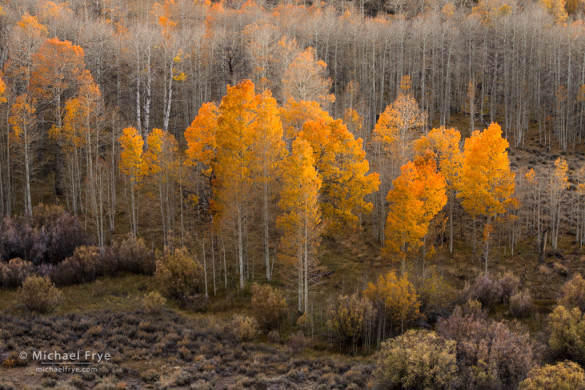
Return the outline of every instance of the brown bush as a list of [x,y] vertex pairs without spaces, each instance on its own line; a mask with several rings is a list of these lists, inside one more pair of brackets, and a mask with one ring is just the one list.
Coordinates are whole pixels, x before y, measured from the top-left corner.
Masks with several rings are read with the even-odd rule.
[[186,249],[175,249],[175,251],[166,253],[157,260],[156,265],[156,271],[155,275],[159,283],[163,293],[168,297],[176,300],[180,303],[186,305],[193,300],[198,300],[202,298],[203,286],[203,268]]
[[23,304],[28,310],[41,313],[53,311],[60,303],[62,299],[62,294],[55,286],[48,277],[33,276],[29,276],[23,283],[19,291],[19,297]]
[[510,314],[518,318],[526,317],[530,315],[532,311],[533,305],[532,299],[529,290],[526,289],[513,295],[510,299]]
[[563,305],[564,307],[569,308],[578,307],[582,312],[585,311],[585,278],[584,280],[579,272],[568,281],[561,288],[559,296],[557,301],[559,305]]
[[32,262],[26,261],[19,258],[15,258],[6,263],[0,262],[0,286],[5,287],[17,287],[21,286],[25,279],[29,276],[34,275],[34,267]]
[[456,290],[447,283],[444,278],[440,276],[437,272],[431,272],[429,276],[424,279],[420,284],[422,287],[420,291],[421,311],[429,321],[435,321],[441,316],[446,316],[452,311],[455,305],[456,295]]
[[142,300],[142,304],[146,312],[153,315],[157,315],[161,313],[166,303],[165,299],[158,291],[153,291],[146,295]]
[[156,261],[153,251],[147,248],[142,238],[135,238],[130,236],[113,247],[117,258],[117,267],[116,271],[124,271],[139,274],[153,275],[156,270]]
[[327,326],[334,334],[341,345],[345,346],[352,347],[354,352],[366,334],[366,332],[371,333],[375,319],[375,313],[374,308],[370,301],[364,297],[360,298],[355,294],[348,296],[339,296],[334,304],[330,307]]
[[523,390],[585,390],[585,371],[576,363],[569,361],[565,361],[553,365],[549,365],[531,370],[527,379],[522,382],[520,388]]
[[298,331],[298,332],[292,334],[289,338],[288,344],[294,353],[299,353],[306,349],[310,342],[310,340],[306,337],[302,331]]
[[251,303],[253,313],[260,327],[266,331],[279,328],[282,322],[286,317],[288,309],[286,300],[280,291],[268,285],[259,285],[255,283],[251,287],[252,295]]
[[461,310],[458,306],[448,319],[440,319],[437,324],[437,332],[444,337],[457,342],[457,358],[462,388],[515,388],[526,376],[535,363],[533,347],[528,335],[525,331],[511,329],[507,323],[490,321],[483,317],[478,317],[474,315],[463,315]]
[[81,246],[76,248],[72,256],[69,257],[58,266],[56,271],[52,277],[56,284],[61,286],[82,283],[87,283],[93,281],[99,276],[103,275],[104,268],[101,254],[99,248],[94,246]]
[[514,294],[518,291],[519,279],[510,272],[508,272],[502,275],[494,275],[482,273],[470,284],[466,283],[461,295],[466,300],[471,299],[478,300],[485,307],[491,307],[500,303],[507,302],[513,294]]
[[250,341],[257,335],[258,331],[258,325],[256,320],[252,317],[245,316],[241,315],[235,315],[232,321],[232,330],[233,334],[238,340],[243,341]]
[[421,330],[409,330],[405,334],[383,342],[378,353],[377,364],[375,375],[380,388],[396,389],[400,388],[407,389],[447,389],[457,379],[456,342],[451,340],[446,340],[433,332]]

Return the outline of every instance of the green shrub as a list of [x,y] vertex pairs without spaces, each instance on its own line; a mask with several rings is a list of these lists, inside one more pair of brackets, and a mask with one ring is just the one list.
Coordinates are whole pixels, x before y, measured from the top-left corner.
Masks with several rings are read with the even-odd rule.
[[579,308],[576,307],[570,310],[559,304],[548,317],[550,334],[549,343],[552,353],[559,357],[565,358],[569,358],[580,363],[585,363],[585,317]]
[[286,317],[288,309],[286,300],[280,291],[268,285],[259,285],[255,283],[252,286],[252,297],[251,302],[253,313],[260,327],[267,331],[278,328]]
[[456,378],[457,371],[456,356],[456,342],[444,339],[434,332],[419,330],[409,330],[404,334],[393,339],[388,340],[382,343],[378,356],[376,369],[374,374],[380,388],[385,389],[446,389]]
[[26,308],[31,311],[43,313],[53,311],[60,303],[62,299],[62,294],[55,286],[48,277],[33,276],[29,276],[24,281],[19,291],[19,297]]
[[534,369],[529,373],[529,377],[521,383],[520,389],[525,390],[585,390],[585,371],[576,363],[570,361],[566,361],[551,365],[547,365],[543,367]]
[[186,249],[176,249],[172,252],[168,252],[156,261],[156,271],[155,275],[159,283],[164,294],[168,297],[177,301],[182,304],[186,304],[193,302],[197,299],[202,299],[203,285],[203,268]]

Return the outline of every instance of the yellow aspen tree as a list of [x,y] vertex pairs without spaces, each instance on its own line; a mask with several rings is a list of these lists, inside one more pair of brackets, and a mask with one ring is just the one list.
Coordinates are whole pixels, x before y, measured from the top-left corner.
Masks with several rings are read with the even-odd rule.
[[463,162],[461,170],[457,196],[461,199],[461,203],[466,211],[474,218],[474,232],[476,231],[475,220],[480,217],[484,220],[483,237],[483,257],[486,273],[488,270],[489,248],[490,236],[493,229],[492,224],[494,218],[505,213],[510,205],[514,204],[517,200],[513,197],[515,189],[515,174],[511,172],[507,149],[509,145],[508,141],[502,137],[501,127],[496,123],[492,123],[488,128],[482,131],[476,130],[465,140],[463,155]]
[[147,142],[148,148],[144,155],[144,160],[148,170],[148,175],[153,178],[157,186],[162,226],[164,244],[167,245],[168,241],[168,231],[172,230],[173,222],[172,202],[174,177],[176,176],[179,167],[178,150],[178,145],[174,136],[158,128],[154,128],[147,137]]
[[10,116],[8,121],[11,126],[13,131],[12,135],[15,145],[21,156],[20,162],[23,167],[22,172],[24,177],[23,181],[24,187],[24,206],[25,212],[28,217],[32,217],[31,181],[34,170],[39,168],[39,164],[36,163],[39,144],[42,138],[42,134],[39,129],[36,115],[35,100],[25,94],[17,97],[10,110]]
[[124,129],[122,134],[119,139],[121,147],[119,168],[122,174],[126,176],[130,183],[131,203],[131,213],[130,211],[132,233],[135,238],[138,232],[138,212],[135,192],[137,187],[142,184],[144,176],[147,174],[147,165],[144,160],[143,151],[144,140],[137,130],[133,127],[129,127]]
[[389,336],[385,333],[388,328],[393,333],[399,330],[403,332],[406,324],[420,318],[420,301],[415,289],[408,279],[406,273],[399,277],[392,271],[384,275],[380,275],[376,284],[369,282],[363,294],[371,301],[378,312],[378,343]]
[[566,7],[565,0],[541,0],[541,4],[551,13],[556,23],[563,23],[567,20],[568,16]]
[[310,46],[305,51],[298,53],[286,70],[282,81],[283,85],[283,95],[286,100],[291,97],[296,100],[315,101],[326,109],[335,101],[335,96],[330,93],[332,80],[326,76],[326,69],[327,65],[324,61],[316,59],[316,50]]
[[386,107],[384,111],[380,116],[373,130],[372,141],[374,168],[380,175],[380,187],[378,199],[378,233],[380,242],[384,245],[385,237],[385,212],[386,208],[385,195],[391,187],[392,180],[398,176],[400,167],[404,165],[411,157],[411,147],[413,142],[420,134],[426,120],[426,114],[419,107],[413,95],[409,93],[410,85],[410,79],[406,75],[401,82],[401,92],[395,101]]
[[413,146],[417,156],[423,156],[430,152],[434,153],[437,166],[445,179],[448,196],[449,210],[449,253],[453,255],[453,249],[454,223],[453,212],[456,199],[456,190],[462,163],[463,156],[460,147],[461,135],[459,131],[453,128],[449,129],[443,127],[433,129],[426,135],[415,141]]
[[392,190],[388,191],[387,200],[390,206],[386,221],[386,241],[382,251],[390,261],[401,261],[401,273],[405,274],[405,265],[408,255],[416,252],[423,244],[423,240],[427,233],[429,225],[434,216],[444,207],[447,201],[445,179],[441,173],[437,172],[436,162],[430,158],[418,158],[413,162],[409,162],[401,168],[401,175],[394,181]]
[[270,205],[275,196],[276,179],[279,166],[286,153],[285,144],[283,140],[283,127],[279,115],[278,104],[268,90],[256,96],[257,101],[256,117],[253,124],[253,133],[255,137],[254,148],[256,155],[255,160],[257,165],[254,169],[255,173],[255,182],[259,188],[260,200],[262,212],[262,235],[263,255],[267,280],[271,280],[270,249],[270,232],[271,220]]
[[379,178],[377,173],[369,173],[369,163],[366,158],[361,139],[355,139],[341,120],[323,121],[310,121],[306,121],[298,137],[309,141],[314,151],[317,169],[323,182],[321,193],[321,208],[326,225],[329,232],[341,231],[348,228],[355,228],[358,223],[360,214],[367,214],[371,212],[373,207],[372,203],[365,200],[365,196],[376,191],[379,184]]
[[298,312],[305,312],[308,308],[309,276],[317,261],[316,252],[319,241],[321,217],[318,203],[319,191],[322,183],[314,164],[314,155],[311,145],[305,140],[299,138],[293,142],[291,154],[286,158],[282,166],[282,187],[279,204],[281,213],[277,220],[277,226],[282,231],[281,242],[281,255],[285,263],[295,265],[297,269],[298,297]]

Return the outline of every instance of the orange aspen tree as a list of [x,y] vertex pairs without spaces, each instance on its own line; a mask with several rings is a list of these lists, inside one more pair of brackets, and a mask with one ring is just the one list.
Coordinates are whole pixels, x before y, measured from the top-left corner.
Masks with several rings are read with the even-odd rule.
[[463,156],[460,147],[461,135],[459,131],[453,128],[449,129],[442,127],[431,130],[427,135],[415,141],[413,145],[416,155],[423,156],[430,152],[434,153],[437,165],[446,182],[446,186],[448,195],[449,211],[449,253],[453,255],[453,238],[454,234],[453,219],[453,212],[456,199],[456,186],[461,168]]
[[36,101],[25,94],[17,97],[15,102],[12,106],[10,112],[10,116],[8,121],[13,130],[12,135],[16,146],[21,155],[21,162],[23,166],[24,186],[24,204],[25,212],[28,217],[32,217],[31,180],[34,170],[40,167],[35,163],[36,161],[39,144],[42,138],[42,134],[39,130],[36,114]]
[[148,148],[144,155],[144,160],[148,170],[148,175],[153,178],[156,183],[158,190],[159,203],[161,215],[162,227],[164,244],[167,245],[168,239],[168,231],[172,229],[173,223],[173,213],[171,209],[172,204],[171,200],[173,193],[173,181],[179,167],[178,150],[178,145],[174,136],[160,129],[154,128],[147,137]]
[[386,221],[385,235],[386,239],[383,251],[386,257],[393,261],[400,261],[402,276],[405,272],[405,265],[408,255],[416,252],[423,244],[423,240],[427,233],[429,225],[434,216],[444,207],[447,202],[445,177],[437,171],[437,167],[433,158],[418,158],[413,162],[409,162],[401,168],[401,175],[394,181],[392,190],[388,191],[387,200],[390,206]]
[[482,255],[485,267],[485,272],[488,272],[489,248],[490,236],[493,229],[492,224],[494,218],[505,213],[509,207],[515,204],[517,199],[513,198],[515,188],[515,174],[511,172],[507,149],[509,145],[508,141],[502,137],[501,127],[493,122],[488,128],[482,131],[476,130],[466,139],[463,154],[463,162],[461,170],[457,196],[461,199],[461,203],[466,211],[474,218],[474,233],[475,229],[475,220],[480,217],[484,218],[483,239],[484,246]]
[[378,190],[379,178],[377,173],[369,173],[369,163],[366,158],[361,139],[355,139],[341,120],[333,120],[328,122],[321,121],[306,121],[299,137],[309,141],[314,151],[317,169],[323,182],[321,193],[321,207],[324,219],[329,232],[341,231],[347,228],[355,228],[358,223],[360,214],[366,214],[372,212],[373,204],[364,200],[365,196]]
[[[198,114],[184,133],[187,144],[187,148],[185,152],[186,158],[184,165],[194,171],[194,177],[188,183],[196,182],[191,190],[194,194],[190,195],[190,200],[196,204],[201,204],[204,210],[209,211],[209,207],[212,195],[212,187],[213,167],[216,157],[217,148],[216,141],[217,121],[219,113],[218,108],[212,103],[204,103],[200,108]],[[227,288],[227,279],[225,279],[226,285]]]
[[255,180],[259,188],[261,202],[262,216],[262,231],[263,253],[266,275],[267,280],[271,280],[270,249],[270,232],[271,220],[270,205],[275,196],[275,190],[277,173],[280,164],[286,153],[285,144],[283,140],[283,127],[279,115],[278,105],[269,90],[262,93],[256,96],[257,102],[256,116],[253,126],[254,128],[253,133],[255,137],[254,146],[255,153],[257,154],[255,160],[258,166],[254,167],[255,175]]
[[399,167],[403,166],[411,157],[411,146],[413,142],[419,135],[426,121],[426,114],[419,107],[413,95],[409,93],[410,85],[410,78],[406,75],[402,80],[400,94],[392,104],[388,105],[380,116],[374,128],[372,136],[372,143],[374,158],[374,168],[380,175],[380,189],[378,199],[378,233],[380,242],[384,245],[385,239],[385,212],[386,208],[385,195],[391,187],[391,183],[399,173]]
[[291,98],[281,109],[281,115],[286,139],[293,139],[298,136],[310,142],[315,154],[315,163],[323,183],[320,200],[324,220],[328,230],[332,232],[344,227],[355,226],[361,213],[370,213],[373,207],[371,203],[364,200],[365,196],[376,191],[379,184],[379,177],[377,173],[369,173],[369,163],[366,159],[361,138],[356,139],[341,120],[333,120],[326,111],[322,110],[317,102],[303,101],[297,101]]
[[84,73],[85,67],[83,50],[80,46],[74,45],[69,41],[61,41],[57,38],[52,38],[45,41],[36,53],[32,56],[32,66],[33,68],[30,81],[31,90],[33,94],[37,99],[47,101],[55,107],[54,119],[57,126],[61,128],[62,122],[62,98],[64,93],[69,90],[76,90]]
[[316,265],[316,250],[319,242],[320,232],[320,212],[318,204],[319,191],[321,186],[321,180],[314,165],[314,154],[310,143],[300,138],[293,142],[291,154],[285,160],[282,167],[282,187],[279,204],[282,213],[277,220],[277,226],[282,231],[281,242],[282,257],[285,263],[293,264],[297,267],[298,283],[298,312],[306,312],[308,308],[309,276],[312,267]]
[[251,201],[252,175],[255,155],[253,146],[256,138],[252,124],[256,117],[257,99],[255,98],[254,85],[250,80],[246,80],[233,87],[228,87],[227,92],[222,100],[219,108],[220,112],[217,122],[217,129],[215,138],[217,147],[216,160],[213,166],[214,177],[213,184],[213,200],[212,207],[220,222],[226,218],[234,220],[238,261],[240,288],[244,288],[244,247],[246,231],[246,221],[249,215],[249,205]]
[[144,177],[147,172],[147,165],[144,160],[143,151],[144,142],[142,137],[134,127],[128,127],[123,130],[123,134],[119,139],[121,145],[120,160],[119,167],[122,174],[126,176],[130,183],[131,205],[131,210],[130,214],[132,231],[133,236],[136,237],[138,232],[138,211],[136,197],[135,193],[136,187],[142,183]]
[[8,45],[8,58],[4,66],[4,72],[11,85],[18,91],[28,92],[30,79],[32,68],[33,56],[46,39],[48,32],[45,26],[39,23],[37,18],[27,13],[25,13],[13,28]]

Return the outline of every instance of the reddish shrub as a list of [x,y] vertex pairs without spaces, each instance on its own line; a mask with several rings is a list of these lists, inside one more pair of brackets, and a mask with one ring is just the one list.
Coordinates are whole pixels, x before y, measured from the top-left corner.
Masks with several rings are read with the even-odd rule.
[[526,377],[530,369],[534,367],[535,363],[533,348],[527,333],[523,331],[511,329],[508,325],[502,322],[491,322],[484,318],[473,315],[463,315],[461,310],[458,306],[448,319],[440,319],[437,325],[437,332],[446,338],[457,342],[457,358],[462,388],[517,388],[518,384]]
[[0,286],[7,287],[17,287],[21,286],[25,279],[29,276],[34,275],[34,267],[32,262],[26,261],[19,258],[15,258],[6,263],[0,263]]

